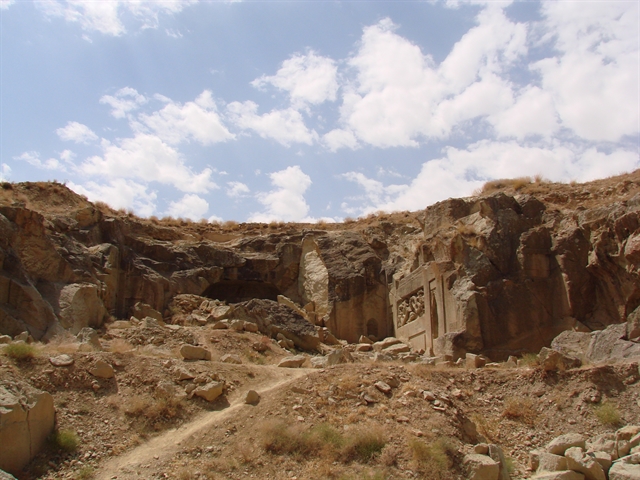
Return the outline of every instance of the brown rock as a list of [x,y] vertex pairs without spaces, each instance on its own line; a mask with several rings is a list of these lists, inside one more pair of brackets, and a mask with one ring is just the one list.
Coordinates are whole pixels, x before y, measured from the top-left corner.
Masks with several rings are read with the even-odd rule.
[[211,360],[211,353],[207,349],[203,347],[184,344],[180,349],[180,353],[185,360]]

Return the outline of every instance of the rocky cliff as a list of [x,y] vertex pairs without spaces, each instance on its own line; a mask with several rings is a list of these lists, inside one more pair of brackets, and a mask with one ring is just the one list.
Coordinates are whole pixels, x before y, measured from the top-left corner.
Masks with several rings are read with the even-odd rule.
[[276,300],[281,294],[297,304],[307,320],[318,328],[326,327],[337,337],[354,343],[362,334],[382,338],[395,334],[392,285],[422,265],[431,265],[440,271],[455,314],[448,330],[449,340],[465,350],[497,356],[537,350],[564,329],[593,330],[624,321],[640,304],[638,265],[640,261],[640,171],[628,175],[580,185],[563,185],[540,182],[505,182],[474,198],[448,200],[416,213],[381,214],[342,224],[207,224],[168,219],[143,219],[90,202],[57,183],[3,184],[0,193],[0,334],[15,335],[27,329],[35,339],[47,339],[66,329],[76,334],[84,326],[98,327],[110,319],[129,318],[136,304],[143,302],[170,319],[169,304],[177,294],[198,295],[230,304],[256,299]]

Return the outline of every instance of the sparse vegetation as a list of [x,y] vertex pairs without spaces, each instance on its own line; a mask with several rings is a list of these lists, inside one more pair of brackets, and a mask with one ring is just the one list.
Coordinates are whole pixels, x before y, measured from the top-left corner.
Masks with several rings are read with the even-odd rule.
[[6,345],[3,349],[3,353],[9,357],[15,360],[20,361],[27,361],[32,359],[36,357],[37,353],[36,347],[30,344],[22,342],[16,342]]
[[521,362],[522,366],[532,367],[536,367],[540,365],[539,359],[537,354],[531,353],[526,353],[522,355],[522,357]]
[[595,414],[598,419],[602,424],[615,427],[621,425],[622,421],[621,415],[617,407],[612,403],[608,401],[605,401],[595,408]]
[[80,439],[76,432],[72,430],[63,429],[58,431],[54,432],[53,437],[53,443],[56,449],[69,453],[75,452],[78,448],[80,444]]
[[534,403],[530,398],[524,397],[510,397],[505,400],[502,415],[505,418],[522,422],[528,426],[533,427],[538,414]]
[[420,478],[431,480],[437,480],[450,478],[451,474],[450,470],[453,464],[453,459],[457,452],[455,445],[452,439],[444,437],[429,443],[413,438],[409,442],[409,446],[416,469],[424,475]]

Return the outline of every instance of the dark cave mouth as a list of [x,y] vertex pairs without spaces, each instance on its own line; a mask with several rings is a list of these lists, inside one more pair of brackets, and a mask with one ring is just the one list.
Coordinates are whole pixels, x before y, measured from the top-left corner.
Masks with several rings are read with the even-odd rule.
[[266,282],[254,281],[226,280],[214,284],[208,287],[202,295],[208,298],[224,301],[228,304],[244,302],[256,298],[272,300],[277,302],[277,297],[281,294],[275,285]]

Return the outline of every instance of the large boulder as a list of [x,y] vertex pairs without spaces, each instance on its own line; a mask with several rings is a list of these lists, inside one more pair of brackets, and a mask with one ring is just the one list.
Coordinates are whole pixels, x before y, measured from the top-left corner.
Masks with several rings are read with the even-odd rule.
[[99,296],[99,292],[96,285],[84,283],[86,284],[70,284],[62,288],[59,299],[59,317],[61,325],[75,335],[82,329],[86,327],[98,328],[108,316],[108,312]]
[[22,470],[26,465],[43,447],[47,438],[53,430],[55,421],[55,412],[53,398],[48,392],[42,392],[22,383],[8,382],[0,382],[0,469],[16,474]]

